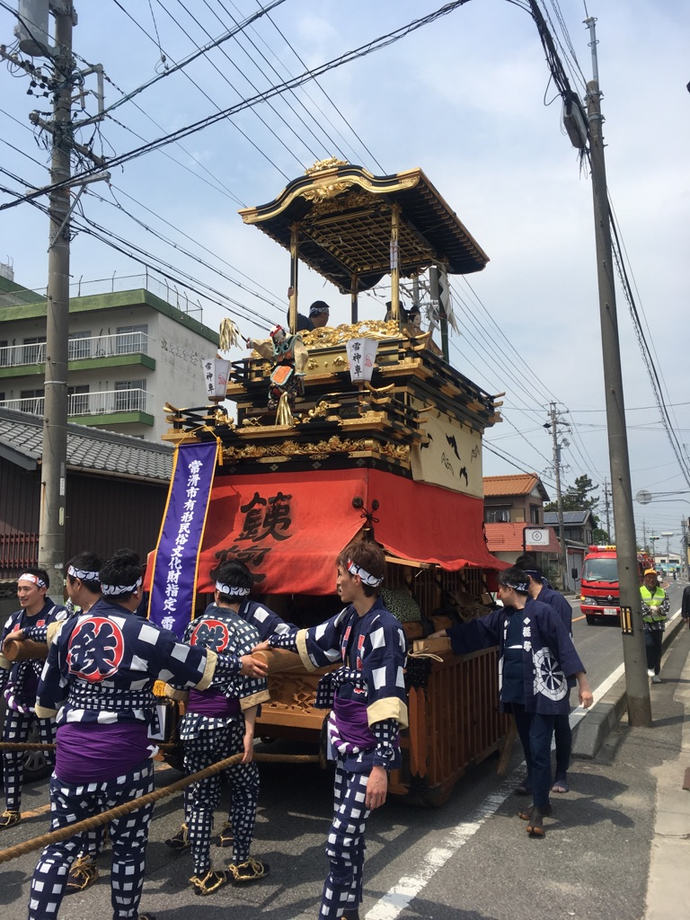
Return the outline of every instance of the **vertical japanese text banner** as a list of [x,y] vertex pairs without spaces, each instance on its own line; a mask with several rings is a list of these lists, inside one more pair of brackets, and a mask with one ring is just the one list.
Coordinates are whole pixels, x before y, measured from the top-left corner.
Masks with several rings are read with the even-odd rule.
[[209,442],[181,445],[176,448],[170,488],[155,557],[149,600],[149,618],[153,623],[173,631],[180,639],[194,612],[198,563],[216,466],[218,443],[214,440]]

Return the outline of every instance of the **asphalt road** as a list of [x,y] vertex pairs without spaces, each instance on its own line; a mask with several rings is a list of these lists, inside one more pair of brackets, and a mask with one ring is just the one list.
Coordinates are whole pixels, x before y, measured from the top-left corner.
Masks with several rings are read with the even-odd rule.
[[[553,920],[570,917],[585,920],[643,920],[647,869],[653,833],[653,797],[650,778],[663,751],[650,742],[630,754],[624,743],[615,748],[616,737],[595,761],[575,761],[570,772],[572,791],[555,803],[556,814],[544,840],[530,840],[515,812],[523,802],[511,794],[522,775],[519,745],[515,746],[509,772],[504,779],[496,775],[496,758],[491,758],[462,779],[447,804],[438,810],[419,810],[391,800],[370,819],[363,916],[371,920]],[[331,777],[316,766],[262,765],[262,787],[254,853],[271,864],[270,877],[247,888],[225,888],[208,898],[195,897],[187,882],[192,873],[189,853],[171,853],[162,842],[179,827],[181,798],[157,806],[151,829],[145,890],[140,909],[154,913],[158,920],[316,920],[321,886],[327,868],[322,846],[331,815]],[[595,691],[622,662],[620,630],[611,626],[588,626],[574,606],[574,637]],[[29,882],[38,854],[28,853],[2,865],[0,908],[3,920],[25,920]],[[22,824],[1,834],[3,848],[34,837],[48,830],[48,781],[25,787]],[[63,920],[111,917],[107,852],[101,857],[102,875],[95,887],[65,899],[60,915]],[[683,585],[670,584],[672,610],[677,609]],[[158,785],[180,778],[174,770],[159,770]],[[229,851],[215,848],[213,854],[217,869],[229,858]],[[690,645],[687,630],[673,645]]]

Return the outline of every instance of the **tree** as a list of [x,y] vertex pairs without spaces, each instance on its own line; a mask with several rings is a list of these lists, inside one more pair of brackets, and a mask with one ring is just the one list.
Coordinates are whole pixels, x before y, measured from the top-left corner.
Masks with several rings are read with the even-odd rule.
[[[575,484],[568,487],[562,496],[563,511],[581,511],[588,510],[592,511],[593,528],[592,539],[598,544],[606,544],[610,542],[610,538],[607,532],[599,527],[600,519],[595,510],[599,503],[599,496],[593,493],[597,488],[588,475],[584,474],[575,479]],[[554,501],[544,505],[544,511],[558,511],[558,504]]]
[[[590,494],[597,489],[588,475],[584,474],[575,479],[575,484],[567,488],[562,496],[563,510],[568,511],[594,510],[598,506],[599,500],[599,496]],[[544,511],[558,511],[557,502],[551,502],[544,506]],[[595,523],[599,522],[595,515]]]

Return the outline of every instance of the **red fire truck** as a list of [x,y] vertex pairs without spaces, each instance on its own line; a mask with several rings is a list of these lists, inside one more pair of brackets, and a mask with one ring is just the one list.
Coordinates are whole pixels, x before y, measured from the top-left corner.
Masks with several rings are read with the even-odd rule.
[[[585,557],[581,579],[581,608],[589,626],[597,623],[598,618],[614,619],[620,622],[620,598],[616,549],[616,545],[590,545],[588,553]],[[639,580],[641,585],[644,569],[654,567],[653,559],[644,553],[639,553],[637,557]]]

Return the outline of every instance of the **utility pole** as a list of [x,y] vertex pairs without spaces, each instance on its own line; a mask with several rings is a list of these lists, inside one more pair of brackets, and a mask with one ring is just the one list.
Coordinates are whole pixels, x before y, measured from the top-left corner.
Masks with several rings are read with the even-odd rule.
[[610,492],[608,480],[606,477],[604,480],[604,502],[606,522],[606,527],[610,542],[614,542],[613,535],[611,531],[610,506]]
[[[71,174],[71,150],[75,150],[98,166],[104,167],[105,161],[74,140],[75,129],[103,119],[103,68],[96,64],[76,74],[72,50],[72,33],[77,17],[71,0],[19,0],[19,21],[15,31],[21,52],[32,57],[44,57],[50,60],[51,76],[47,78],[40,69],[0,46],[0,56],[32,76],[33,82],[53,95],[53,118],[46,122],[37,110],[29,115],[30,122],[51,134],[52,149],[48,203],[49,216],[48,277],[46,303],[46,345],[38,561],[48,572],[63,573],[65,556],[67,436],[70,248],[70,216],[87,183],[110,179],[107,171],[82,179],[74,203],[70,204]],[[83,87],[85,76],[97,74],[99,114],[77,122],[72,119],[72,94],[77,83]],[[55,18],[55,44],[51,43],[48,33],[50,12]]]
[[563,501],[561,483],[561,450],[562,446],[559,442],[559,433],[560,415],[557,410],[556,405],[553,401],[550,405],[550,422],[544,426],[551,429],[553,448],[553,463],[556,486],[557,512],[559,527],[559,564],[562,588],[566,589],[567,569],[567,561],[564,525]]
[[652,722],[649,684],[647,672],[637,562],[633,508],[614,280],[609,208],[608,203],[601,107],[596,50],[595,19],[589,17],[585,22],[590,30],[594,79],[587,83],[587,107],[590,136],[590,150],[600,314],[611,481],[616,539],[621,610],[621,620],[629,722],[632,727],[650,726]]
[[71,124],[74,59],[72,53],[72,33],[75,14],[71,0],[53,0],[51,10],[55,18],[55,53],[52,59],[55,87],[52,129],[53,141],[50,177],[51,185],[61,184],[60,188],[51,192],[49,198],[49,262],[48,267],[45,386],[39,537],[39,564],[50,573],[61,574],[65,563],[66,471],[67,452],[68,348],[70,252],[70,191],[72,132]]

